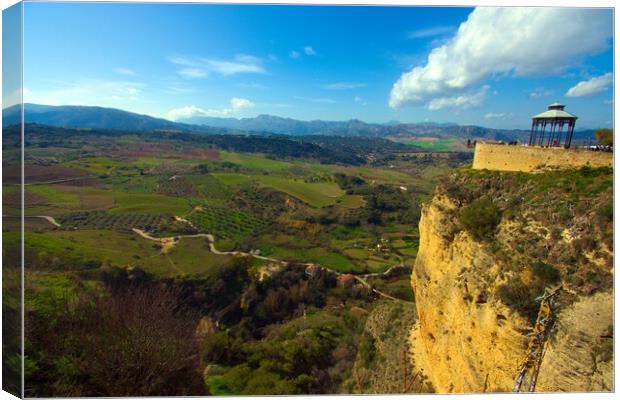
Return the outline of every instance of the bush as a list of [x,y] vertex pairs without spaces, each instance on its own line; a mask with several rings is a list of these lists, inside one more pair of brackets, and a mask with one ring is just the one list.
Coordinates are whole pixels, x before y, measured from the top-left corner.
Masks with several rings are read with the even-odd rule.
[[614,201],[610,200],[609,201],[602,205],[597,211],[598,215],[605,221],[608,222],[612,222],[613,220],[613,202]]
[[513,278],[513,279],[498,287],[496,292],[502,302],[512,309],[518,312],[523,316],[527,318],[532,322],[536,320],[539,306],[535,299],[538,295],[537,293],[533,293],[537,288],[530,288],[518,278]]
[[487,198],[480,198],[472,202],[468,205],[462,208],[459,218],[460,225],[471,234],[476,240],[492,240],[497,226],[501,220],[501,212],[493,202]]
[[549,284],[558,282],[560,278],[560,274],[558,270],[554,266],[538,261],[532,265],[532,269],[535,275],[544,281],[544,282]]
[[374,365],[376,351],[374,343],[374,339],[369,333],[365,332],[360,341],[359,352],[362,363],[363,366],[368,369]]
[[32,375],[26,390],[37,397],[76,397],[196,395],[208,394],[199,374],[199,351],[194,338],[196,319],[180,310],[178,292],[157,286],[146,286],[98,294],[78,293],[76,297],[66,299],[66,303],[53,316],[31,313],[27,320],[29,344],[29,355],[38,368],[30,368]]

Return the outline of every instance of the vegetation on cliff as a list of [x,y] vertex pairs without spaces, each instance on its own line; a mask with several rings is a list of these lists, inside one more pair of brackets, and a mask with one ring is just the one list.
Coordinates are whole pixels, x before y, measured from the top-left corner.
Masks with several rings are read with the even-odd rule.
[[545,287],[559,284],[576,293],[586,295],[611,288],[613,284],[613,174],[612,168],[592,168],[585,166],[579,169],[550,171],[538,174],[462,169],[442,179],[438,187],[438,192],[446,195],[459,205],[455,234],[460,229],[466,230],[477,240],[483,241],[502,267],[499,278],[505,282],[497,288],[496,294],[507,305],[515,309],[528,318],[535,318],[538,305],[535,299],[543,293]]

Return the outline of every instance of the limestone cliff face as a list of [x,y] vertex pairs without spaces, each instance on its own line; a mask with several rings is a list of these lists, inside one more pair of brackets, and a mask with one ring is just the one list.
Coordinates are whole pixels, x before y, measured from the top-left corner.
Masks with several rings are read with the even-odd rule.
[[[474,240],[470,234],[457,228],[459,203],[446,195],[437,194],[423,207],[420,225],[420,247],[412,275],[418,319],[410,337],[414,363],[438,393],[498,392],[512,390],[518,369],[527,352],[528,334],[533,326],[530,321],[497,299],[496,291],[511,275],[487,246]],[[571,302],[559,315],[555,333],[549,345],[540,371],[537,391],[568,391],[612,390],[613,374],[613,363],[604,347],[613,342],[608,331],[613,323],[613,296],[609,293],[601,293],[594,296],[575,296]],[[510,223],[503,221],[498,230],[498,237],[510,238]]]
[[414,268],[412,280],[419,320],[411,336],[415,364],[419,365],[438,393],[457,392],[507,391],[512,387],[516,370],[528,344],[524,335],[528,324],[502,304],[489,298],[490,290],[487,280],[497,269],[492,257],[465,232],[456,232],[455,217],[458,207],[448,197],[436,196],[423,208],[420,226],[421,245]]

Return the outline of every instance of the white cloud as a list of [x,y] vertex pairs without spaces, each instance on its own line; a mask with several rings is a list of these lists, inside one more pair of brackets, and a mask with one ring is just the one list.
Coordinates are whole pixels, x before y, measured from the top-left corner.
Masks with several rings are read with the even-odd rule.
[[614,103],[613,99],[607,99],[609,100],[604,100],[603,103],[607,105],[613,104]]
[[262,65],[262,61],[257,57],[240,54],[235,56],[234,60],[216,60],[210,59],[204,60],[212,70],[222,75],[232,75],[240,73],[255,73],[264,74],[266,71]]
[[439,36],[453,32],[457,29],[453,26],[437,26],[430,28],[422,29],[408,32],[407,36],[411,39],[425,38]]
[[24,92],[24,101],[31,103],[51,105],[79,105],[102,106],[119,107],[121,103],[135,102],[142,99],[140,96],[144,87],[142,83],[127,81],[99,80],[88,79],[80,79],[70,82],[55,81],[49,88],[42,89],[34,88]]
[[346,82],[338,82],[329,84],[322,86],[326,89],[333,90],[346,90],[360,88],[368,86],[364,83]]
[[312,46],[305,46],[304,49],[305,54],[311,56],[313,56],[317,54],[315,50],[314,50]]
[[394,108],[410,103],[414,104],[454,95],[493,75],[508,75],[525,76],[535,74],[558,74],[584,56],[605,50],[608,46],[608,40],[612,35],[612,15],[608,10],[549,7],[542,8],[514,7],[477,7],[460,26],[455,36],[445,44],[432,50],[424,65],[415,67],[401,76],[392,88],[389,104]]
[[553,90],[547,89],[543,87],[539,87],[530,92],[529,95],[530,98],[538,98],[547,97],[553,94],[554,92]]
[[513,113],[488,113],[483,117],[486,119],[496,119],[503,120],[511,118],[514,116]]
[[569,97],[576,97],[589,96],[597,94],[606,90],[611,85],[613,81],[613,77],[612,73],[606,73],[604,75],[592,78],[586,81],[582,81],[568,90],[565,95]]
[[230,107],[219,109],[203,109],[194,105],[187,106],[170,110],[167,114],[167,118],[174,121],[187,118],[204,116],[211,117],[227,117],[234,116],[241,113],[245,110],[255,107],[255,103],[247,99],[243,98],[233,97],[230,101]]
[[367,103],[363,98],[359,96],[356,96],[353,98],[354,102],[355,102],[364,106],[368,105],[367,104]]
[[168,60],[174,64],[182,66],[177,72],[180,75],[187,78],[202,78],[207,76],[211,72],[224,76],[246,73],[251,73],[264,74],[266,71],[263,65],[262,59],[251,55],[241,54],[236,54],[232,60],[227,60],[208,58],[190,58],[182,56],[176,56],[168,57]]
[[236,112],[245,109],[249,108],[253,108],[255,105],[253,102],[247,99],[235,97],[231,99],[231,105],[233,112]]
[[196,66],[195,62],[186,57],[180,56],[171,56],[167,59],[171,62],[178,65],[189,66]]
[[196,116],[207,116],[207,111],[196,106],[192,105],[191,106],[187,106],[170,110],[167,114],[167,118],[174,121],[185,118],[188,118]]
[[113,70],[117,73],[117,74],[135,76],[137,74],[132,70],[128,68],[122,67],[118,67]]
[[177,71],[179,75],[189,78],[200,78],[208,76],[208,71],[204,70],[204,69],[188,67],[189,68],[183,68]]
[[466,109],[481,106],[486,98],[489,86],[485,84],[479,91],[455,96],[440,97],[432,99],[427,105],[428,110],[435,111],[446,108],[453,108]]
[[289,55],[290,58],[294,59],[298,59],[302,56],[301,55],[298,51],[292,50]]

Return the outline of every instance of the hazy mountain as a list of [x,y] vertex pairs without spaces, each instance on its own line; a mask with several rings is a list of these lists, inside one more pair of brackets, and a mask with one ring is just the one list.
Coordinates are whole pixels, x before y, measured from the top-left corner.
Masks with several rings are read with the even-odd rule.
[[[529,130],[494,129],[477,126],[462,126],[452,123],[425,122],[421,123],[401,123],[397,121],[391,121],[385,124],[368,123],[355,119],[344,121],[325,121],[321,120],[305,121],[263,114],[253,118],[231,118],[199,117],[187,118],[177,122],[110,108],[83,106],[53,106],[30,104],[25,104],[25,122],[64,127],[106,129],[117,129],[143,131],[156,130],[170,130],[189,131],[199,133],[248,133],[268,133],[295,136],[324,135],[336,136],[399,137],[431,136],[443,138],[477,139],[511,141],[516,140],[523,142],[529,137]],[[2,127],[20,122],[19,107],[13,106],[4,110]],[[575,131],[575,140],[588,140],[593,138],[592,130]]]
[[[191,126],[145,115],[136,114],[118,109],[86,106],[51,106],[26,103],[24,113],[25,122],[42,124],[63,127],[108,129],[121,129],[142,131],[163,129],[172,130],[191,130]],[[19,105],[3,109],[2,127],[18,123],[21,119]]]
[[334,134],[346,136],[384,136],[382,130],[383,125],[375,124],[368,124],[355,119],[347,121],[326,121],[320,120],[304,121],[263,114],[253,118],[239,118],[195,117],[183,119],[179,121],[189,124],[229,128],[249,131],[266,132],[289,135],[332,135]]

